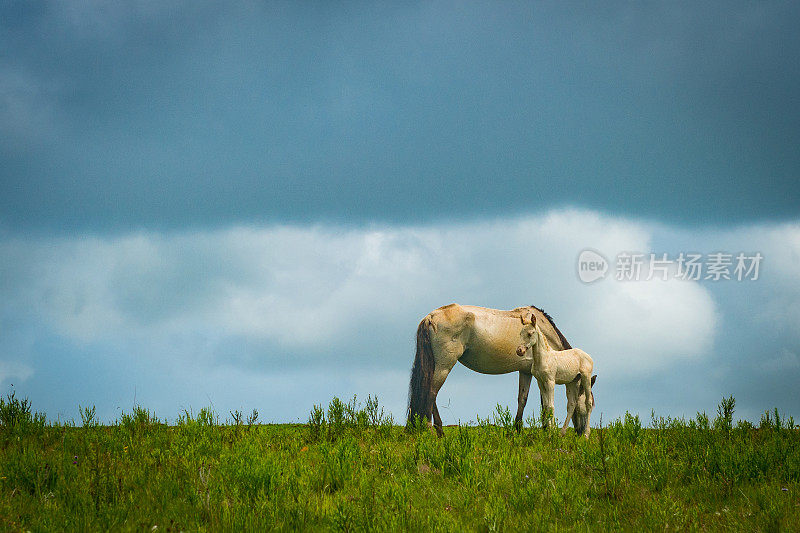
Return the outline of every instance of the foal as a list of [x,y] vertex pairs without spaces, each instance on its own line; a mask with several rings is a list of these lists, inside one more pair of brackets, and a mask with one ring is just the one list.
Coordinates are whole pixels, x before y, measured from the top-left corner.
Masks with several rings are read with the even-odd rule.
[[533,361],[531,372],[537,380],[544,408],[553,412],[554,404],[554,389],[556,384],[564,384],[567,388],[567,415],[560,433],[565,434],[570,420],[576,408],[579,399],[583,398],[586,412],[585,426],[583,434],[587,439],[590,431],[589,419],[593,404],[593,396],[591,392],[593,363],[592,359],[585,351],[575,348],[559,351],[552,349],[536,324],[535,317],[533,323],[521,333],[524,342],[517,349],[517,355],[523,356],[531,349]]

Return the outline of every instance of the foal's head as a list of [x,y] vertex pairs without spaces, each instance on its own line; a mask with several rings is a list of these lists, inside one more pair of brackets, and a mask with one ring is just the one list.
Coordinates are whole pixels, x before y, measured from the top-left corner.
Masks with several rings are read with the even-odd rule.
[[528,349],[531,349],[537,342],[539,335],[536,326],[536,320],[535,316],[531,314],[529,317],[530,322],[526,323],[523,319],[524,326],[520,333],[522,343],[517,347],[516,351],[517,355],[521,357],[524,356]]

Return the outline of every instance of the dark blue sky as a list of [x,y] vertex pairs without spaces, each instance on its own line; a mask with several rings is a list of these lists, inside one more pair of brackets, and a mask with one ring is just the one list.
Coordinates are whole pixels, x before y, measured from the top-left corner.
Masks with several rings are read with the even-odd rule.
[[737,3],[698,8],[694,3],[582,5],[424,3],[383,8],[367,3],[248,3],[245,8],[219,4],[81,7],[81,3],[4,2],[0,10],[0,226],[13,231],[112,231],[196,227],[257,222],[412,222],[517,215],[566,204],[684,225],[786,219],[797,216],[800,197],[800,61],[799,6],[795,3]]

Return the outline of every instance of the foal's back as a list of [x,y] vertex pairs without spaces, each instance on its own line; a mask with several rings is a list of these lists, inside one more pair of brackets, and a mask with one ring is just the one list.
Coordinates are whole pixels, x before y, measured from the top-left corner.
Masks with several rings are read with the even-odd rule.
[[578,374],[586,374],[591,375],[593,368],[593,359],[584,351],[577,348],[570,348],[570,349],[558,351],[552,351],[551,356],[556,363],[556,384],[566,384],[572,382]]

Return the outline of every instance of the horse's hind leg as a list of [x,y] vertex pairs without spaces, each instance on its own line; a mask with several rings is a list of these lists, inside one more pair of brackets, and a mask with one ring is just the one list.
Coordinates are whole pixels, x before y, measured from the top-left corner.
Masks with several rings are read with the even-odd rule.
[[525,373],[520,370],[519,375],[518,409],[515,419],[515,427],[519,432],[522,428],[523,413],[527,401],[532,379],[532,374]]
[[438,410],[436,403],[436,398],[448,375],[464,352],[464,344],[459,340],[453,340],[445,343],[434,349],[435,364],[431,382],[430,396],[430,419],[435,427],[439,437],[443,436],[442,422]]
[[431,391],[431,411],[433,424],[439,437],[443,437],[443,426],[436,402],[437,395],[452,368],[452,366],[448,368],[436,368],[433,377]]
[[432,416],[433,424],[437,432],[437,436],[441,437],[443,435],[442,422],[437,406],[435,402],[435,398],[434,398],[432,410]]

